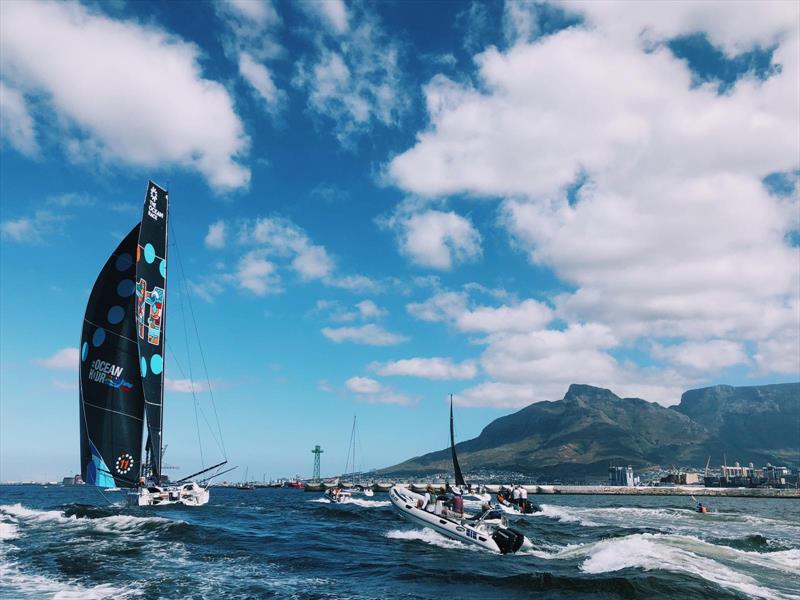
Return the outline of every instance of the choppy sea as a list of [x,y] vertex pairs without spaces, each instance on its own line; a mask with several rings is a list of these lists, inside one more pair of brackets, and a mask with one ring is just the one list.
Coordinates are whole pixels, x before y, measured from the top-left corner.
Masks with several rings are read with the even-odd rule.
[[492,555],[405,522],[393,509],[385,493],[339,505],[327,504],[320,495],[293,490],[212,488],[210,504],[204,507],[127,509],[121,493],[105,493],[110,503],[95,489],[83,487],[0,486],[0,597],[12,599],[181,598],[413,599],[545,598],[800,598],[800,500],[708,497],[712,512],[699,515],[689,497],[535,496],[544,512],[514,522],[532,541],[535,548],[513,556]]

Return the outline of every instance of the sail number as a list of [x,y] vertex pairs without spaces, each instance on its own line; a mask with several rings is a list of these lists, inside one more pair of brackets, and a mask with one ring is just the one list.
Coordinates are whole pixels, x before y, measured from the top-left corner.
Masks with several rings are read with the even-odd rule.
[[137,311],[136,313],[138,334],[141,339],[147,339],[148,343],[159,346],[161,334],[162,320],[164,302],[164,289],[160,287],[155,287],[149,291],[147,289],[147,282],[142,278],[136,284]]

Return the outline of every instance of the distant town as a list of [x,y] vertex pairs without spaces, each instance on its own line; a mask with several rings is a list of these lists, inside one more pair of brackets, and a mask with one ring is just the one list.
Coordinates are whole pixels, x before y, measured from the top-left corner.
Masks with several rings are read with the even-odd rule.
[[[476,486],[510,482],[530,486],[573,486],[584,487],[667,488],[679,486],[690,486],[699,490],[703,488],[798,489],[800,485],[799,473],[784,466],[776,466],[768,463],[762,467],[755,466],[752,462],[745,465],[736,462],[732,465],[724,464],[712,469],[708,464],[704,469],[654,466],[646,468],[637,473],[632,466],[609,465],[607,481],[581,479],[533,477],[525,473],[501,471],[496,472],[484,470],[465,474],[468,483]],[[299,475],[291,477],[233,482],[224,481],[214,484],[219,487],[274,488],[302,488],[311,491],[321,491],[327,488],[355,481],[378,492],[387,491],[395,479],[388,481],[373,472],[341,475],[323,479],[318,477],[303,478]],[[8,481],[4,484],[57,485],[71,486],[84,484],[79,474],[65,477],[60,481]],[[403,478],[406,483],[433,483],[444,485],[453,477],[449,471],[425,476]]]

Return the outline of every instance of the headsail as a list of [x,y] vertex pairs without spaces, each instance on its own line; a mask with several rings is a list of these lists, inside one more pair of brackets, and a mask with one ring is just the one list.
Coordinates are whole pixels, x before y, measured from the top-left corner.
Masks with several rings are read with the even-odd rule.
[[465,482],[457,457],[455,448],[454,435],[453,406],[452,393],[450,396],[450,428],[451,448],[454,471],[455,484],[458,486],[464,486]]
[[163,399],[166,298],[167,232],[168,195],[166,191],[150,181],[146,193],[136,256],[136,328],[139,353],[139,367],[143,386],[147,426],[151,476],[158,481],[161,475],[162,455]]
[[139,357],[134,316],[136,308],[135,282],[135,257],[140,228],[138,224],[125,238],[109,258],[98,276],[89,298],[84,319],[81,339],[79,384],[80,400],[81,475],[87,484],[105,487],[128,486],[137,478],[141,456],[143,424],[143,404],[142,383],[139,373]]

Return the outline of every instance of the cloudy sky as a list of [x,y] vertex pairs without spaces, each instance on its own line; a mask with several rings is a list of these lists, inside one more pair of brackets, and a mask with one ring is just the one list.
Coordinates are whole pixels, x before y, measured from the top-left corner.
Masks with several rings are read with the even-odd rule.
[[[196,406],[206,463],[222,453],[208,430],[216,401],[228,457],[258,475],[310,474],[313,444],[323,445],[323,472],[343,470],[353,415],[359,416],[364,468],[379,467],[447,444],[446,394],[456,393],[458,438],[470,438],[492,419],[535,401],[560,399],[571,382],[589,383],[672,406],[686,389],[721,383],[740,385],[797,380],[800,375],[800,5],[795,2],[376,2],[223,0],[205,3],[93,2],[6,2],[0,3],[1,244],[0,479],[59,477],[78,470],[77,345],[87,294],[109,253],[139,218],[148,178],[168,187],[172,204],[171,253],[181,261],[171,272],[166,426],[167,460],[187,471],[198,465]],[[189,307],[193,309],[204,354],[199,353]]]

